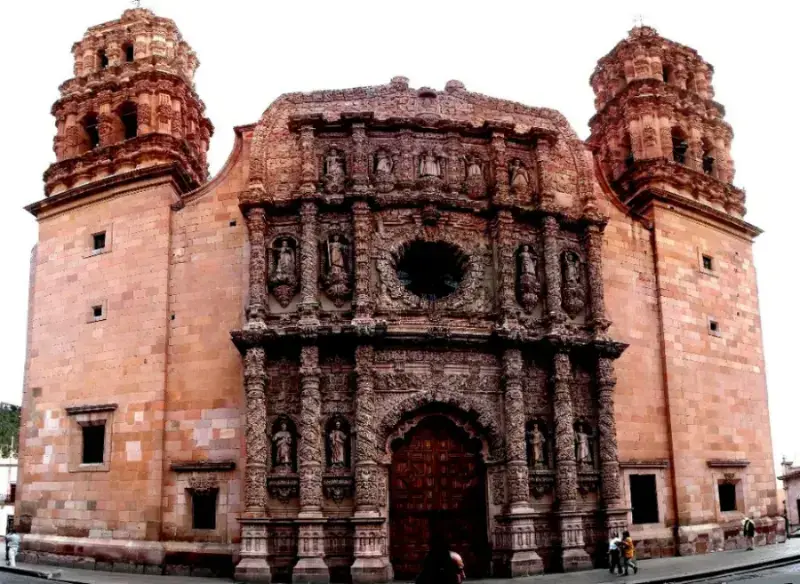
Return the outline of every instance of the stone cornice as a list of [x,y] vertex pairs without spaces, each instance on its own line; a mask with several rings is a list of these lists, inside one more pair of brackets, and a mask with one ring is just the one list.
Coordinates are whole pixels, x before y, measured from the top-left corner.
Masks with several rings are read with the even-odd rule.
[[225,472],[235,470],[236,464],[234,460],[216,461],[200,460],[198,461],[193,461],[171,462],[170,469],[176,473],[197,472]]
[[114,403],[110,403],[108,404],[95,404],[75,406],[69,406],[65,407],[66,414],[71,416],[83,414],[106,412],[114,411],[118,408],[118,404]]
[[745,459],[710,459],[706,461],[709,468],[746,468],[751,463]]

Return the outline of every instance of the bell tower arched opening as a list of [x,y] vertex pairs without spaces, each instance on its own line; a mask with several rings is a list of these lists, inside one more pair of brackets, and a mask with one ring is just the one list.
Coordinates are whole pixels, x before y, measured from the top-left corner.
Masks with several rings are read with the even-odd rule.
[[392,461],[390,471],[390,555],[396,579],[412,579],[418,574],[433,541],[442,541],[461,555],[465,562],[465,570],[471,579],[487,575],[490,559],[490,552],[487,527],[486,472],[482,454],[482,441],[472,437],[447,416],[434,413],[422,418],[417,425],[392,443]]

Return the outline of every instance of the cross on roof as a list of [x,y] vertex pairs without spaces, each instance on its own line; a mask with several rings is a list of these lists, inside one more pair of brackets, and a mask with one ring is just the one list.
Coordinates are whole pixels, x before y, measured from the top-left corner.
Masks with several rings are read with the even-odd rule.
[[140,8],[141,8],[141,0],[131,0],[137,9]]
[[642,14],[637,14],[635,18],[634,19],[634,25],[638,27],[640,27],[644,26],[643,22],[643,18]]

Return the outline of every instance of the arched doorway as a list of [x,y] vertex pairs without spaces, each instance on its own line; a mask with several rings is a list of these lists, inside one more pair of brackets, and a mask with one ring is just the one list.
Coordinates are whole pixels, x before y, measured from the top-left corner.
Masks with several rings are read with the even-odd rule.
[[463,556],[468,577],[473,578],[487,575],[490,557],[486,521],[486,502],[485,471],[481,456],[481,444],[444,416],[434,415],[425,418],[399,442],[394,445],[390,475],[390,555],[397,580],[412,579],[419,573],[433,534],[446,538],[452,549]]

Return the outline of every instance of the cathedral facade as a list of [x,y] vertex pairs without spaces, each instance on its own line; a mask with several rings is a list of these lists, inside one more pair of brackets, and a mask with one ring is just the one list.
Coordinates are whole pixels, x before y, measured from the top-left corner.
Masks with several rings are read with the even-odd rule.
[[560,113],[469,92],[461,82],[449,81],[443,90],[411,88],[403,76],[381,86],[282,95],[253,125],[236,128],[236,145],[222,171],[209,180],[205,155],[213,129],[192,83],[198,60],[172,21],[137,8],[92,29],[73,47],[75,70],[54,106],[56,162],[45,172],[45,198],[27,207],[39,222],[39,241],[33,253],[17,523],[27,560],[152,573],[231,573],[247,581],[376,582],[413,578],[433,538],[444,539],[465,558],[467,576],[519,576],[603,565],[609,535],[629,528],[643,557],[701,553],[737,546],[741,518],[754,517],[760,545],[782,541],[784,533],[777,506],[752,243],[759,230],[745,221],[744,192],[732,184],[731,129],[713,95],[712,68],[695,51],[638,26],[599,62],[590,80],[597,99],[589,140],[583,142]]

